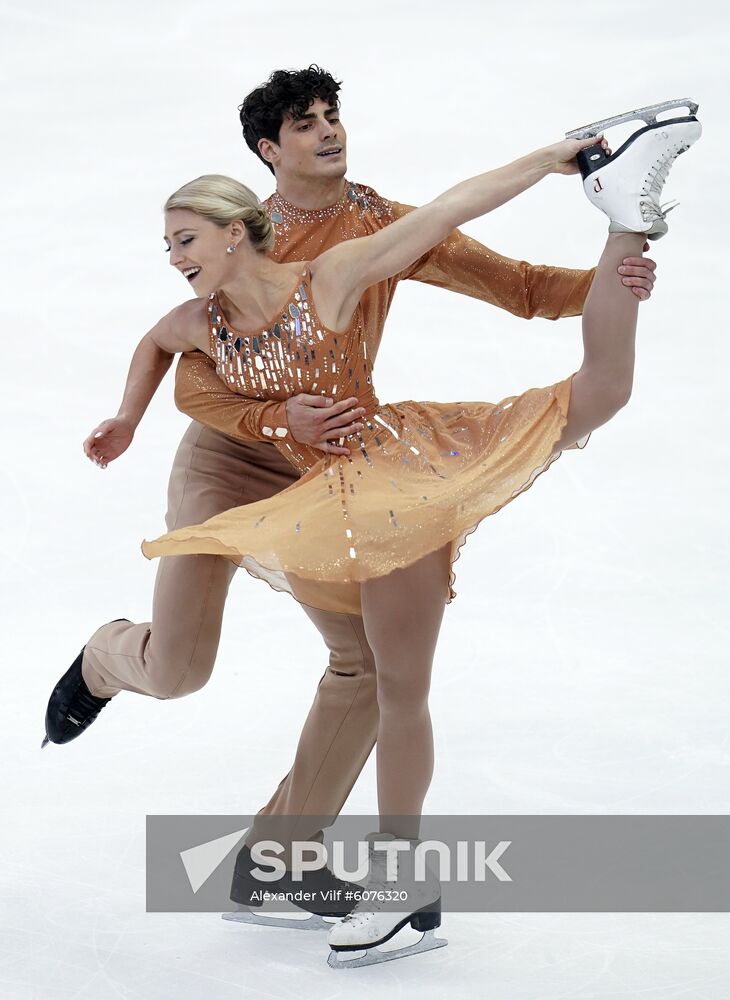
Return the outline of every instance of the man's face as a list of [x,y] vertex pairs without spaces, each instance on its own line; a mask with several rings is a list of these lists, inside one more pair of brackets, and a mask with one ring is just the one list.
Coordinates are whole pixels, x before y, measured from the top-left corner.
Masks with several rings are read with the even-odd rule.
[[346,134],[339,117],[339,110],[320,99],[316,99],[301,118],[294,119],[290,114],[285,115],[280,132],[278,144],[266,139],[260,140],[259,147],[265,159],[273,164],[278,179],[288,176],[300,179],[332,179],[344,177],[346,170]]

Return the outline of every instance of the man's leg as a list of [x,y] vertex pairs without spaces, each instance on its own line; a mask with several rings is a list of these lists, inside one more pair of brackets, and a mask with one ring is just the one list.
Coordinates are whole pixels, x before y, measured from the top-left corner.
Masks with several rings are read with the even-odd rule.
[[[178,697],[201,688],[211,674],[219,640],[224,605],[235,565],[223,556],[162,557],[156,579],[152,622],[134,624],[122,621],[103,626],[89,640],[84,655],[83,676],[92,693],[103,698],[124,689],[163,698]],[[259,814],[296,817],[310,815],[337,816],[374,745],[378,722],[374,658],[366,640],[361,618],[302,607],[321,633],[330,653],[329,665],[320,681],[298,745],[292,768]],[[170,479],[167,529],[198,523],[223,510],[270,496],[286,488],[297,476],[293,469],[272,445],[239,442],[193,423],[180,444]],[[304,839],[320,832],[305,821],[297,835]]]
[[[292,768],[282,780],[271,799],[258,813],[259,817],[287,817],[281,828],[297,839],[319,839],[321,832],[321,817],[333,821],[341,810],[375,743],[379,718],[374,655],[367,641],[361,617],[322,611],[304,607],[330,650],[329,666],[322,677],[301,734]],[[248,839],[252,844],[258,833],[253,831]]]
[[[210,677],[218,648],[224,604],[236,565],[222,556],[197,555],[161,558],[155,584],[152,621],[139,624],[121,621],[108,624],[97,630],[86,645],[82,667],[83,677],[92,694],[105,698],[125,689],[163,699],[182,696],[201,688]],[[279,468],[272,473],[252,472],[238,442],[192,422],[178,449],[169,481],[167,523],[168,529],[200,522],[216,514],[259,497],[248,495],[251,482],[266,483],[271,494],[285,488],[297,477],[293,469]]]
[[[271,799],[257,814],[254,824],[236,858],[230,896],[235,902],[256,907],[262,883],[251,874],[256,865],[249,850],[257,840],[274,840],[285,846],[280,858],[290,868],[294,867],[288,845],[292,841],[323,841],[323,828],[334,822],[375,744],[378,725],[377,689],[374,657],[366,639],[362,617],[325,612],[303,607],[323,637],[330,651],[330,664],[321,679],[299,740],[292,768],[282,780]],[[326,869],[308,873],[305,883],[288,881],[286,877],[268,888],[280,891],[305,888],[315,894],[301,908],[328,916],[344,916],[353,904],[336,894],[353,887],[339,881]]]

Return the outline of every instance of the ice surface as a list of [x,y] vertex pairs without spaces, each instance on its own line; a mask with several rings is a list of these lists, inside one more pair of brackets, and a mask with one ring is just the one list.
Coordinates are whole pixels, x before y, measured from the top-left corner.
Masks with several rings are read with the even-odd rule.
[[[523,2],[312,4],[48,2],[2,4],[3,179],[2,296],[3,542],[3,822],[0,828],[0,997],[4,1000],[176,1000],[350,996],[493,997],[502,1000],[726,998],[730,992],[728,914],[529,914],[445,915],[446,949],[379,968],[337,973],[327,968],[325,937],[236,926],[211,915],[144,914],[144,821],[147,813],[245,813],[260,808],[286,770],[325,660],[318,635],[293,602],[243,575],[232,585],[219,660],[211,683],[194,697],[166,703],[123,695],[77,744],[38,751],[50,688],[98,624],[116,617],[148,618],[155,570],[137,546],[163,529],[167,470],[187,421],[174,407],[169,376],[123,459],[102,473],[82,456],[81,441],[96,423],[116,411],[132,349],[146,329],[190,292],[165,264],[160,206],[172,189],[203,172],[232,173],[266,197],[272,178],[241,140],[236,106],[273,68],[321,63],[344,80],[343,119],[349,131],[349,177],[416,205],[453,183],[560,138],[565,130],[643,104],[686,94],[700,102],[705,135],[673,170],[665,193],[680,200],[667,238],[651,248],[659,267],[655,298],[641,307],[635,389],[631,404],[580,453],[568,453],[537,485],[473,535],[458,566],[457,599],[447,612],[432,683],[438,762],[426,809],[440,813],[726,813],[728,809],[728,501],[726,197],[728,12],[717,4]],[[376,373],[380,399],[494,399],[563,378],[580,362],[580,321],[526,323],[477,303],[411,283],[397,292]],[[572,178],[552,177],[466,231],[503,253],[532,261],[586,267],[596,262],[607,226]],[[438,353],[458,322],[473,329],[473,359],[446,371]],[[353,813],[375,809],[372,760],[346,806]]]

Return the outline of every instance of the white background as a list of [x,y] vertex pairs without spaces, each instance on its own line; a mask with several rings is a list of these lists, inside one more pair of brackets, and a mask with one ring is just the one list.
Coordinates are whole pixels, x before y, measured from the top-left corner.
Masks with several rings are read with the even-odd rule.
[[[371,997],[620,998],[726,998],[730,989],[728,914],[446,914],[447,949],[369,970],[329,971],[325,936],[238,927],[211,915],[147,915],[144,911],[144,826],[147,813],[247,813],[261,807],[286,771],[326,657],[319,636],[294,602],[242,574],[232,585],[218,663],[209,686],[187,699],[165,703],[122,693],[88,734],[73,744],[39,751],[49,690],[97,626],[115,617],[147,620],[156,565],[140,556],[139,542],[162,532],[168,469],[188,420],[174,408],[168,375],[126,456],[102,472],[83,457],[80,443],[96,423],[116,412],[133,346],[161,314],[190,294],[163,255],[161,204],[174,188],[203,172],[233,173],[266,197],[273,179],[242,141],[236,105],[274,69],[320,63],[343,80],[343,120],[349,131],[349,176],[394,199],[419,204],[462,178],[502,164],[582,124],[662,99],[689,96],[700,102],[705,136],[674,167],[664,195],[680,199],[666,238],[651,248],[659,267],[655,296],[641,308],[633,400],[581,453],[568,453],[526,494],[480,527],[458,563],[457,598],[447,612],[435,668],[432,700],[438,763],[425,808],[442,813],[724,813],[728,811],[727,443],[726,196],[728,15],[718,3],[423,2],[320,3],[37,2],[0,6],[3,148],[2,321],[3,651],[0,996],[5,1000],[340,997],[365,988]],[[479,303],[412,283],[400,286],[375,374],[380,399],[500,399],[563,378],[580,364],[580,320],[524,322]],[[590,267],[601,252],[608,221],[585,200],[578,178],[550,177],[514,202],[464,229],[502,253],[536,262]],[[375,810],[372,760],[347,804],[352,813]]]

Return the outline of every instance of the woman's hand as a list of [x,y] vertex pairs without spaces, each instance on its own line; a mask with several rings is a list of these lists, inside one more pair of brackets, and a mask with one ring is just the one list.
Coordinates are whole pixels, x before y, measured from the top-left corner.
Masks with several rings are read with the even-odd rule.
[[107,464],[117,458],[126,451],[133,439],[135,428],[129,420],[121,417],[115,417],[104,421],[95,428],[83,443],[84,452],[90,460],[102,468],[106,468]]
[[567,139],[546,148],[545,152],[549,158],[551,172],[568,175],[579,173],[579,168],[576,157],[580,151],[600,143],[607,155],[611,155],[611,150],[608,145],[608,140],[600,136],[583,139]]

